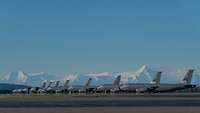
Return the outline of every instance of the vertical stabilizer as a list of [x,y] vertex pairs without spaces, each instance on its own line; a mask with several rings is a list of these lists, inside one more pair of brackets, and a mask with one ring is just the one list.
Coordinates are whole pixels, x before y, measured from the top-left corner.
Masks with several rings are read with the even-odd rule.
[[184,78],[183,77],[183,82],[186,84],[191,84],[193,74],[194,70],[192,69],[190,69],[186,74]]
[[155,82],[156,85],[159,85],[160,84],[161,76],[162,72],[157,72],[156,76],[155,77],[152,81]]
[[89,78],[85,85],[86,87],[90,86],[92,79],[93,78]]
[[55,87],[58,87],[60,82],[61,81],[56,81]]
[[120,74],[119,77],[118,75],[116,79],[115,79],[113,84],[115,85],[119,85],[120,84],[121,76]]
[[41,87],[41,88],[45,88],[47,83],[45,82],[44,81]]
[[47,87],[47,88],[51,87],[51,86],[53,82],[51,81],[50,81],[48,86]]
[[64,83],[64,87],[68,87],[70,80],[66,80],[65,85]]

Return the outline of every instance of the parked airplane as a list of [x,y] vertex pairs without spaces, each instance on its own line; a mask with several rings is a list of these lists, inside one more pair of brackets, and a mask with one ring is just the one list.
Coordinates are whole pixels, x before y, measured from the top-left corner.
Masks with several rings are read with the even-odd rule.
[[154,90],[154,92],[171,92],[179,90],[187,89],[191,88],[195,88],[197,86],[192,84],[191,83],[194,70],[190,69],[186,74],[182,81],[182,83],[172,84],[160,84],[159,87]]
[[71,93],[80,92],[78,93],[83,92],[87,92],[88,89],[90,89],[90,85],[92,80],[92,78],[89,78],[85,85],[75,85],[69,86],[67,90]]
[[70,80],[66,80],[65,84],[63,86],[59,86],[59,81],[57,81],[56,85],[53,87],[49,87],[47,90],[47,92],[52,93],[61,93],[66,92],[69,86],[69,84]]
[[49,93],[54,93],[54,89],[58,88],[59,86],[60,81],[55,81],[55,86],[50,87],[46,88],[46,92]]
[[[5,87],[6,90],[5,91],[14,93],[29,93],[31,87],[23,85],[9,84],[4,84],[6,87],[6,85],[9,86],[13,86],[10,88],[15,87],[20,87],[22,88],[17,88],[13,90],[11,89],[10,91],[8,90],[10,89]],[[3,91],[3,92],[4,92],[4,91]]]
[[50,87],[53,87],[51,86],[53,82],[54,81],[50,81],[48,86],[43,88],[39,88],[41,89],[37,90],[37,93],[47,93],[47,89]]
[[19,92],[19,93],[23,93],[26,94],[24,93],[28,94],[30,93],[30,91],[31,87],[27,87],[29,88],[20,89]]
[[139,92],[137,93],[151,92],[159,86],[162,72],[157,72],[156,76],[155,77],[152,81],[152,83],[129,83],[120,85],[120,90],[123,92]]
[[47,83],[45,80],[44,82],[43,82],[41,87],[33,87],[30,89],[30,93],[39,93],[37,92],[41,89],[44,89],[46,87]]
[[110,92],[114,92],[119,91],[119,87],[121,78],[121,75],[117,76],[118,77],[114,80],[113,84],[104,84],[99,86],[94,90],[97,92],[106,92],[104,93]]

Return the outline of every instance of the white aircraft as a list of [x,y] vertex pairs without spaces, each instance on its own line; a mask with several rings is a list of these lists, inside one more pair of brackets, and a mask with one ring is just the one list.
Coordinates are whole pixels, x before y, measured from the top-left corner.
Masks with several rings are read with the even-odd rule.
[[52,93],[63,93],[67,91],[69,87],[69,84],[70,80],[66,80],[65,84],[63,86],[59,86],[59,81],[57,81],[55,86],[53,87],[49,87],[47,90],[47,92]]
[[106,92],[104,93],[109,92],[115,92],[121,90],[119,88],[121,77],[121,75],[117,76],[118,77],[114,80],[113,84],[104,84],[99,86],[94,90],[97,92]]
[[188,71],[185,76],[182,80],[182,83],[172,84],[160,84],[159,87],[154,90],[154,92],[158,92],[156,93],[161,92],[172,92],[185,89],[194,88],[197,86],[193,84],[191,84],[191,83],[194,70],[192,69],[188,70]]
[[30,93],[38,93],[38,91],[45,88],[47,84],[47,81],[45,81],[41,84],[43,85],[39,87],[33,87],[30,89]]
[[87,92],[87,91],[90,87],[90,86],[92,79],[93,78],[89,78],[85,85],[75,85],[69,86],[67,90],[71,93],[79,92],[79,93],[83,92]]
[[152,81],[152,83],[129,83],[120,85],[120,90],[123,92],[139,92],[137,93],[146,92],[151,92],[155,89],[159,87],[161,76],[162,72],[157,72],[156,76],[155,77]]

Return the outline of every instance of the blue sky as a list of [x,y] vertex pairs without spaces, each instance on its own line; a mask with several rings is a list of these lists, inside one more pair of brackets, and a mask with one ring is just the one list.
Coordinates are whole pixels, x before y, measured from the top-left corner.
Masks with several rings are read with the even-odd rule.
[[76,72],[81,73],[111,71],[125,71],[134,69],[143,64],[154,67],[199,67],[200,49],[200,20],[199,9],[200,1],[174,0],[115,0],[34,0],[6,0],[0,2],[0,72],[6,72],[20,70],[24,70],[30,72],[38,72],[43,71],[53,73],[71,73]]

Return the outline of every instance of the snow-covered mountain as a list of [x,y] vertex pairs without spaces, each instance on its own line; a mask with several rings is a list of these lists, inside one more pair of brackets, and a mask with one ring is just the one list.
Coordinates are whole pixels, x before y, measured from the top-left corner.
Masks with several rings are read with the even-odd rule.
[[28,78],[27,74],[22,71],[17,71],[19,72],[11,72],[3,77],[2,78],[3,81],[9,83],[15,83],[16,84],[25,83]]
[[[162,71],[161,83],[180,83],[181,81],[184,77],[189,68],[179,69],[160,68],[149,68],[148,66],[144,65],[137,69],[132,71],[124,72],[110,72],[96,73],[84,74],[66,75],[65,78],[68,79],[72,79],[73,81],[72,85],[73,84],[85,84],[86,81],[91,77],[93,78],[92,85],[101,84],[112,83],[115,78],[119,75],[122,75],[121,82],[124,83],[149,83],[153,80],[155,76],[158,71]],[[200,82],[200,69],[195,69],[195,71],[193,75],[193,78],[192,83],[199,84]]]
[[[121,82],[124,83],[150,83],[155,76],[157,71],[162,71],[163,73],[161,78],[161,82],[164,83],[176,83],[181,81],[185,74],[188,69],[187,68],[183,69],[174,69],[158,68],[154,69],[150,68],[145,65],[144,65],[137,69],[132,71],[126,72],[105,72],[99,73],[79,74],[71,74],[63,76],[54,75],[42,72],[38,73],[26,73],[22,71],[12,72],[0,77],[1,78],[0,83],[20,84],[32,86],[36,86],[40,85],[43,81],[58,80],[62,81],[63,82],[68,79],[72,80],[71,81],[71,84],[76,84],[80,85],[85,84],[85,83],[91,76],[93,79],[92,84],[95,85],[103,84],[112,83],[115,78],[119,75],[122,75]],[[200,70],[196,69],[193,78],[193,83],[199,83],[200,77]]]
[[29,85],[38,86],[39,85],[44,81],[59,80],[60,80],[64,77],[53,75],[54,74],[50,74],[43,72],[39,72],[41,73],[28,74],[28,79],[26,80],[26,84]]
[[1,76],[1,80],[0,82],[3,83],[18,84],[29,85],[33,86],[37,86],[39,85],[44,81],[56,80],[61,79],[61,78],[55,75],[50,74],[42,72],[38,73],[30,74],[28,74],[22,71],[18,71],[16,72],[12,72],[2,77]]

